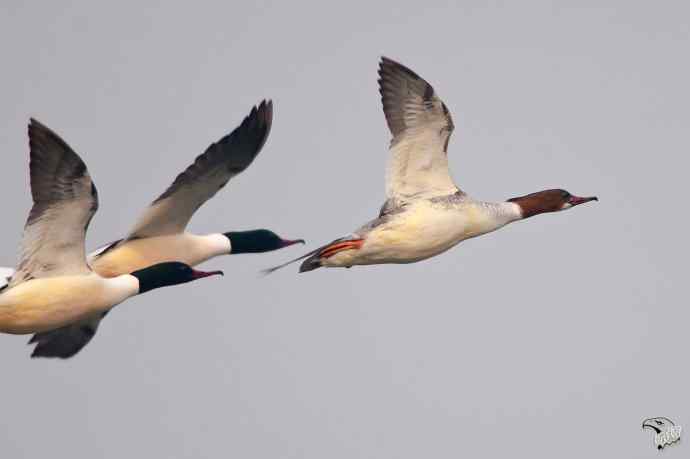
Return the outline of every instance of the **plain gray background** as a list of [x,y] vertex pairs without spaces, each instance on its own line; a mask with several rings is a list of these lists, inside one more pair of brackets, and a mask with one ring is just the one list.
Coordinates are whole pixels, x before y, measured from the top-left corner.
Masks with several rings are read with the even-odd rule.
[[[690,391],[687,285],[687,186],[690,115],[688,2],[451,2],[336,2],[188,2],[176,5],[166,2],[2,2],[0,20],[0,129],[2,214],[0,265],[14,265],[23,224],[29,208],[26,123],[32,115],[59,132],[84,159],[100,189],[101,205],[87,238],[90,248],[124,235],[140,211],[208,144],[233,129],[262,97],[275,100],[275,119],[269,142],[253,165],[196,214],[190,229],[202,233],[268,226],[287,238],[306,237],[310,248],[347,233],[374,216],[383,200],[383,176],[389,138],[376,89],[377,61],[382,54],[405,63],[431,82],[450,108],[457,126],[448,151],[457,184],[478,198],[500,200],[551,187],[563,187],[576,194],[599,194],[600,202],[514,224],[419,264],[318,271],[298,276],[295,266],[263,279],[257,271],[303,253],[303,246],[263,255],[218,258],[205,266],[225,269],[226,277],[159,291],[128,301],[111,314],[85,351],[71,361],[30,360],[25,337],[0,335],[0,456],[9,459],[51,457],[92,458],[310,458],[657,457],[650,432],[640,428],[643,417],[666,416],[690,428]],[[665,457],[687,457],[689,438],[664,452]]]

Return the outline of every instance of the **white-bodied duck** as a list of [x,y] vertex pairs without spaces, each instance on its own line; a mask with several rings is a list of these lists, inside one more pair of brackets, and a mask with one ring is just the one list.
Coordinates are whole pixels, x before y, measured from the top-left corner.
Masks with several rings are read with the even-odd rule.
[[[267,140],[272,125],[273,109],[271,101],[261,101],[235,130],[211,145],[187,169],[180,173],[168,189],[147,208],[127,237],[112,243],[96,251],[89,256],[89,262],[95,271],[105,277],[116,276],[158,263],[176,260],[193,266],[220,255],[265,252],[282,248],[305,241],[283,239],[271,231],[264,229],[197,235],[186,232],[186,228],[194,213],[220,190],[231,178],[245,170],[259,153]],[[81,350],[93,337],[105,313],[97,313],[77,324],[35,335],[30,342],[37,344],[32,356],[69,358]]]
[[80,321],[95,314],[101,314],[130,297],[161,287],[174,285],[221,273],[196,271],[186,264],[179,262],[162,263],[110,278],[102,277],[92,270],[87,262],[85,252],[85,237],[88,226],[98,207],[98,196],[96,188],[83,161],[61,138],[39,122],[32,119],[28,127],[30,143],[30,179],[33,204],[23,233],[21,259],[16,270],[2,268],[0,275],[0,332],[15,334],[42,333]]
[[476,200],[458,188],[452,180],[448,167],[447,146],[454,127],[449,110],[436,94],[432,86],[410,69],[384,56],[379,65],[379,85],[385,117],[393,138],[391,144],[386,177],[386,200],[377,218],[369,222],[347,237],[340,238],[304,256],[266,271],[271,272],[296,261],[306,258],[300,267],[300,272],[310,271],[321,267],[351,267],[357,265],[416,262],[438,255],[464,240],[496,230],[509,223],[543,213],[560,211],[597,199],[596,197],[577,197],[561,189],[550,189],[511,199],[505,202],[487,202]]

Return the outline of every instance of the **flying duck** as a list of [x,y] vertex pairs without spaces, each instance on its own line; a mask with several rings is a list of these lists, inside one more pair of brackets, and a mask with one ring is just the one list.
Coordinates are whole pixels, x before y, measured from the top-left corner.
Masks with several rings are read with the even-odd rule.
[[[194,266],[219,255],[268,252],[305,241],[283,239],[271,231],[264,229],[197,235],[186,232],[186,228],[194,213],[232,178],[246,169],[262,149],[271,130],[273,109],[271,101],[263,101],[253,108],[249,114],[235,130],[211,145],[188,168],[178,175],[173,182],[144,212],[126,237],[105,246],[90,254],[88,259],[91,266],[101,276],[112,277],[158,263],[175,260]],[[93,337],[105,312],[93,315],[77,324],[35,335],[30,343],[37,343],[32,356],[68,358],[80,351]]]
[[294,262],[305,259],[300,267],[300,273],[323,267],[350,267],[358,265],[417,262],[442,253],[464,240],[496,230],[512,222],[544,213],[560,211],[598,199],[594,197],[577,197],[562,189],[550,189],[510,199],[504,202],[487,202],[474,199],[455,185],[448,168],[447,147],[454,125],[448,108],[437,95],[432,86],[410,69],[384,56],[379,65],[379,87],[385,116],[392,138],[386,176],[386,200],[377,217],[347,236],[339,238],[299,258],[264,271],[268,273]]
[[91,269],[85,257],[85,237],[88,226],[98,207],[98,193],[84,162],[68,145],[47,127],[32,118],[28,128],[30,142],[30,179],[33,203],[23,232],[21,258],[16,270],[5,268],[0,269],[0,332],[14,334],[42,333],[80,321],[87,317],[107,311],[128,298],[161,287],[175,285],[222,273],[197,271],[182,262],[160,263],[111,278],[102,277]]

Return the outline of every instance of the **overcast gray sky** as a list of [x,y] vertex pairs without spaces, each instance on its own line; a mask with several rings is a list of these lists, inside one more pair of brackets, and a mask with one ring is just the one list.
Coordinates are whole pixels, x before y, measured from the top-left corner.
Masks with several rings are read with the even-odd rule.
[[[266,147],[251,167],[197,213],[190,229],[200,233],[267,227],[288,238],[305,237],[312,248],[347,233],[374,216],[383,200],[383,176],[389,138],[377,93],[376,70],[380,54],[402,61],[433,84],[452,112],[456,126],[449,148],[452,172],[460,187],[479,199],[500,200],[554,186],[601,198],[601,202],[512,224],[499,232],[465,242],[437,258],[411,265],[321,270],[298,276],[295,266],[262,279],[257,271],[303,253],[299,247],[262,255],[220,257],[206,266],[225,269],[225,277],[157,291],[124,303],[110,315],[86,350],[71,361],[30,360],[25,337],[1,335],[0,455],[4,458],[310,458],[657,457],[650,432],[640,430],[643,418],[662,415],[690,428],[690,390],[687,282],[687,185],[690,120],[688,2],[565,2],[418,2],[219,2],[3,2],[0,8],[0,129],[2,213],[0,265],[13,265],[29,201],[26,123],[32,115],[60,133],[85,160],[100,191],[101,207],[89,230],[90,248],[124,235],[140,211],[208,144],[233,129],[262,97],[275,100],[274,126]],[[688,457],[688,438],[665,453],[669,457]]]

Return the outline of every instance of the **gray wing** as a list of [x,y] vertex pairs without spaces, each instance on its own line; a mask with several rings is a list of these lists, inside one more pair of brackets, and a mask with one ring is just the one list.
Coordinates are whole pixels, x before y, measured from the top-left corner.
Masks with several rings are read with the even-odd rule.
[[98,207],[98,197],[96,188],[83,161],[59,136],[33,118],[28,127],[30,150],[30,178],[33,204],[23,232],[21,259],[15,274],[10,282],[10,288],[28,279],[75,274],[82,274],[90,272],[85,257],[85,237],[88,226]]
[[271,128],[273,112],[271,101],[263,101],[258,107],[254,107],[251,112],[233,132],[214,143],[183,172],[179,174],[170,187],[149,206],[130,233],[127,239],[182,233],[196,210],[217,193],[231,178],[245,170],[259,153],[265,143]]
[[384,56],[379,65],[379,85],[385,117],[389,128],[393,136],[387,170],[386,185],[387,198],[397,201],[404,201],[410,198],[439,196],[456,193],[458,189],[450,176],[446,151],[449,139],[454,127],[451,116],[446,106],[436,94],[432,86],[410,69]]
[[101,321],[109,311],[102,313],[77,323],[68,325],[60,328],[44,332],[34,334],[28,344],[36,344],[31,355],[32,358],[60,358],[64,359],[71,358],[83,349],[91,340],[94,336]]

